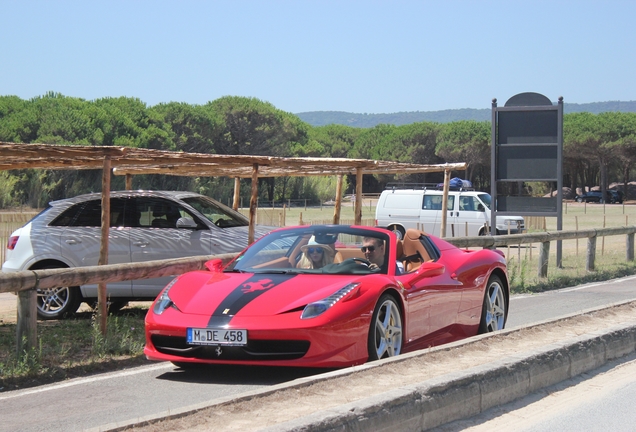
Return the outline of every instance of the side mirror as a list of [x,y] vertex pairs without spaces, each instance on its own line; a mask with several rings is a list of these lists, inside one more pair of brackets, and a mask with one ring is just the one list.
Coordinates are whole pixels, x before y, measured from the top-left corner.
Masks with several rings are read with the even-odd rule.
[[191,218],[186,217],[182,217],[177,220],[176,225],[177,228],[196,229],[197,227],[197,223]]
[[485,212],[485,209],[483,205],[482,204],[478,204],[477,209],[477,210],[481,212]]
[[223,268],[223,263],[221,259],[215,259],[205,262],[205,267],[211,272],[221,272]]

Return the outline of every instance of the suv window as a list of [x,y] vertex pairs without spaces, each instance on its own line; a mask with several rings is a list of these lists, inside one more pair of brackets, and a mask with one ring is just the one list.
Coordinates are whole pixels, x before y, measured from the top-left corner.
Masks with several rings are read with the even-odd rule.
[[131,226],[140,227],[167,228],[176,228],[176,223],[179,218],[184,217],[188,217],[197,220],[197,219],[176,202],[160,198],[146,197],[137,197],[135,206],[130,209],[130,220]]
[[185,202],[201,213],[206,218],[217,226],[221,228],[244,226],[249,226],[249,220],[240,213],[212,199],[205,197],[189,197],[181,199]]
[[[93,227],[101,227],[101,199],[97,199],[72,205],[49,224],[52,226]],[[125,205],[125,200],[119,198],[111,199],[110,227],[123,226],[123,220]]]

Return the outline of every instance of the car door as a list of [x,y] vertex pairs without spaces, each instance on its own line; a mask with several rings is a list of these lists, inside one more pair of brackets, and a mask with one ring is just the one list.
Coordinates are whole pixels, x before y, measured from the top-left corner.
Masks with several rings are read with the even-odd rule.
[[[211,254],[211,237],[209,228],[199,221],[199,229],[189,228],[177,228],[176,223],[179,218],[185,217],[198,220],[198,218],[177,202],[163,197],[135,197],[135,203],[129,216],[131,221],[130,234],[130,242],[132,262],[140,262],[169,259]],[[174,276],[132,281],[132,288],[133,296],[138,297],[151,298],[156,296],[166,284],[170,282]]]
[[[61,253],[66,260],[80,266],[93,266],[98,264],[100,254],[101,236],[101,200],[100,198],[77,204],[75,208],[67,210],[68,214],[77,213],[68,222],[60,237]],[[131,259],[128,232],[121,222],[123,218],[127,200],[123,198],[111,198],[110,209],[111,226],[109,232],[108,257],[108,264],[116,264],[129,263]],[[130,281],[108,283],[108,294],[120,297],[126,297],[132,294]],[[97,284],[82,286],[82,294],[86,297],[97,297]],[[63,213],[57,220],[65,220]]]
[[409,319],[408,342],[423,338],[423,342],[431,342],[450,337],[454,326],[458,319],[458,313],[462,295],[462,286],[448,271],[433,276],[421,277],[421,273],[429,270],[428,265],[435,266],[443,265],[443,260],[439,259],[440,253],[427,236],[420,236],[419,239],[405,239],[420,244],[404,245],[405,254],[409,254],[416,249],[420,256],[438,260],[423,263],[413,272],[398,277],[406,288],[406,294],[409,307]]

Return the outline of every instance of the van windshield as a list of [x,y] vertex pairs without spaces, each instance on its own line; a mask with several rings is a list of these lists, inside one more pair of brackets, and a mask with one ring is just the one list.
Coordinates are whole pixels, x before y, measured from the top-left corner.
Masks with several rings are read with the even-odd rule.
[[486,206],[489,210],[491,207],[491,197],[489,194],[485,193],[481,194],[479,194],[478,197]]

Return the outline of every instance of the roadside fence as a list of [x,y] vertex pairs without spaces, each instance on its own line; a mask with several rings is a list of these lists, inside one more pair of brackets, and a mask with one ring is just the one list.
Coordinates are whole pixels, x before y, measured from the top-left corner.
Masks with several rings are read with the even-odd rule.
[[[204,268],[205,261],[219,257],[226,264],[237,254],[224,254],[225,255],[191,257],[174,260],[165,260],[137,263],[58,269],[32,270],[13,273],[0,273],[0,292],[18,292],[17,352],[37,346],[36,336],[37,332],[36,305],[37,289],[47,289],[59,287],[151,278],[167,276]],[[548,259],[551,242],[572,239],[587,239],[586,270],[591,271],[595,270],[596,242],[598,237],[626,235],[625,250],[626,261],[634,261],[634,237],[636,226],[621,227],[572,231],[543,232],[527,234],[454,238],[446,238],[447,241],[461,248],[479,247],[484,248],[494,248],[533,243],[541,243],[538,275],[543,278],[548,276]]]

